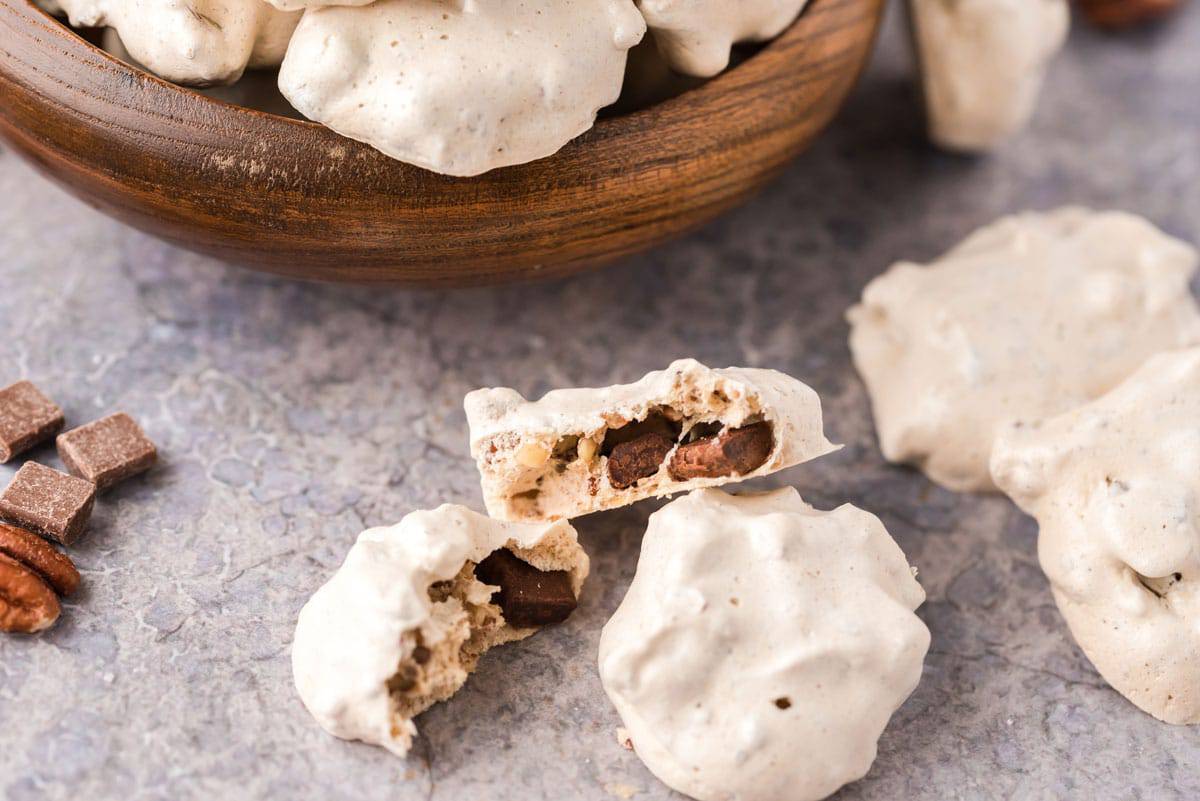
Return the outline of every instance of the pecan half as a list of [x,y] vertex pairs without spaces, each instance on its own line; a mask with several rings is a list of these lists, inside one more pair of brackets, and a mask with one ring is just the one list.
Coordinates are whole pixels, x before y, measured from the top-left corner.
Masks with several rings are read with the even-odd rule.
[[31,569],[45,579],[59,595],[68,596],[77,589],[80,581],[80,575],[71,559],[40,537],[23,529],[0,523],[0,553],[4,554]]
[[708,436],[680,446],[672,458],[669,468],[670,477],[677,482],[700,478],[715,478],[750,473],[766,462],[774,446],[771,424],[765,421],[735,429],[728,429],[718,434]]
[[61,610],[58,599],[53,589],[35,573],[9,557],[0,553],[0,632],[35,633],[47,629],[57,621]]
[[634,485],[638,480],[655,475],[675,444],[675,440],[661,433],[653,432],[616,445],[608,458],[608,473],[611,485],[616,489],[625,489]]
[[1173,12],[1182,5],[1181,0],[1077,0],[1087,20],[1096,26],[1112,30],[1118,30],[1128,28],[1163,17]]

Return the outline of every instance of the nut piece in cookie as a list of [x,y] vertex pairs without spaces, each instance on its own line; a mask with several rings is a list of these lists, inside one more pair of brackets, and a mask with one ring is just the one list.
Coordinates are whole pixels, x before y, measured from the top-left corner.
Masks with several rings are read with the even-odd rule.
[[732,496],[716,489],[698,490],[667,505],[650,517],[633,583],[600,637],[599,667],[602,684],[622,719],[637,756],[669,787],[701,801],[816,801],[866,774],[875,758],[877,741],[894,712],[918,684],[931,633],[914,613],[925,597],[899,547],[875,516],[846,504],[830,513],[814,510],[790,488],[768,493]]
[[800,15],[808,0],[739,0],[735,4],[724,0],[638,0],[638,6],[646,20],[661,54],[671,67],[686,75],[710,77],[720,73],[729,65],[732,46],[739,43],[768,41],[781,33]]
[[27,462],[20,469],[0,497],[0,519],[41,534],[63,545],[70,545],[85,529],[93,509],[96,487],[90,482],[58,471],[34,462]]
[[364,531],[335,575],[312,596],[299,615],[291,657],[296,687],[306,707],[325,730],[336,736],[381,745],[401,757],[406,754],[417,731],[412,719],[437,702],[450,698],[465,682],[482,654],[492,647],[530,636],[539,626],[564,620],[572,611],[590,565],[569,523],[525,524],[497,522],[460,506],[446,505],[434,510],[411,513],[395,526]]
[[1057,603],[1077,643],[1109,684],[1144,711],[1171,724],[1200,724],[1200,376],[1200,347],[1155,355],[1118,387],[1094,402],[1039,423],[1012,423],[997,440],[990,465],[997,485],[1039,522],[1038,556]]
[[0,523],[0,553],[4,554],[34,571],[47,581],[59,595],[69,596],[77,589],[80,582],[80,575],[71,559],[37,535],[23,529]]
[[117,413],[59,435],[56,442],[59,455],[71,474],[94,483],[98,490],[104,490],[125,479],[149,469],[156,462],[157,454],[155,446],[146,436],[139,425],[127,414]]
[[[528,401],[511,389],[483,389],[470,393],[464,402],[471,431],[471,448],[478,467],[489,514],[499,519],[518,520],[572,519],[587,513],[623,506],[647,498],[764,475],[813,459],[835,449],[823,436],[820,402],[814,391],[793,378],[772,370],[741,368],[713,370],[693,360],[681,360],[632,384],[596,389],[556,389],[537,401]],[[524,458],[535,452],[547,458]]]
[[849,310],[851,355],[869,391],[882,452],[889,461],[915,464],[940,485],[956,491],[994,490],[988,464],[996,432],[1010,420],[1035,420],[1067,411],[1109,391],[1158,351],[1200,343],[1200,314],[1188,286],[1197,265],[1197,251],[1132,214],[1068,208],[1007,217],[980,230],[932,264],[899,263],[865,287],[861,303]]
[[30,381],[20,381],[0,390],[0,463],[7,462],[56,434],[63,427],[65,419],[62,409],[43,394]]
[[1033,114],[1049,64],[1066,41],[1071,16],[1066,0],[909,0],[919,58],[931,138],[938,145],[954,151],[981,152],[992,150],[1025,128]]
[[13,633],[36,633],[49,628],[58,620],[61,608],[54,590],[37,574],[12,558],[0,553],[0,632]]

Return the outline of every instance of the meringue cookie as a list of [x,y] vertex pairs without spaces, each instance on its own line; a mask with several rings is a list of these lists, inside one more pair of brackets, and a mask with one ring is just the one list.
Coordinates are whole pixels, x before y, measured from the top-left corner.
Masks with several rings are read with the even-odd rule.
[[1200,723],[1200,347],[1157,355],[1110,393],[1086,406],[1035,425],[1012,424],[997,440],[991,464],[996,483],[1039,523],[1039,557],[1058,605],[1079,645],[1107,682],[1145,712],[1175,725]]
[[1200,342],[1200,314],[1187,286],[1197,266],[1197,251],[1129,214],[1069,208],[1047,213],[1027,213],[1006,218],[981,230],[928,267],[902,262],[866,286],[861,304],[848,311],[853,359],[870,392],[883,455],[891,461],[916,463],[935,482],[953,490],[993,490],[988,462],[996,429],[1008,420],[1031,420],[1058,414],[1102,395],[1158,351]]
[[875,758],[878,740],[893,713],[918,685],[931,633],[913,612],[926,597],[901,551],[875,516],[849,505],[823,513],[804,503],[793,488],[763,494],[731,496],[717,490],[699,490],[671,503],[651,516],[633,583],[616,613],[603,629],[599,651],[600,676],[639,757],[656,776],[675,790],[703,801],[816,801],[866,774]]
[[111,27],[116,29],[132,58],[155,74],[180,84],[206,86],[233,83],[248,68],[276,66],[282,60],[289,39],[300,18],[300,14],[281,12],[262,0],[115,0],[59,0],[72,25],[79,27]]
[[[574,517],[699,487],[714,486],[775,472],[836,450],[823,435],[820,401],[813,389],[777,371],[745,368],[712,369],[686,358],[631,384],[598,389],[561,389],[533,403],[509,388],[475,390],[464,399],[473,454],[480,472],[485,503],[491,517],[512,520],[544,520]],[[644,435],[657,440],[654,450],[643,458],[641,475],[631,483],[628,470],[620,470],[631,447]],[[745,459],[721,459],[732,451],[731,439],[749,435],[762,437]],[[707,470],[688,457],[712,445],[701,457],[716,457]]]
[[280,73],[280,89],[301,113],[348,137],[365,142],[393,158],[448,175],[469,176],[546,157],[592,127],[599,109],[616,101],[620,93],[628,50],[644,37],[645,23],[631,0],[473,0],[464,3],[441,0],[383,0],[362,8],[328,7],[310,10],[297,30]]
[[308,711],[333,736],[381,745],[400,757],[406,754],[417,731],[411,719],[437,702],[449,698],[463,685],[482,654],[493,646],[527,637],[537,629],[511,626],[492,596],[497,587],[480,582],[473,571],[478,563],[502,548],[541,571],[567,571],[576,598],[589,571],[588,558],[577,542],[575,530],[564,522],[541,525],[512,524],[494,521],[460,506],[445,505],[435,510],[410,513],[398,525],[364,531],[335,575],[315,593],[300,612],[291,651],[295,685]]
[[731,47],[737,43],[768,40],[777,36],[795,20],[807,4],[807,0],[638,0],[638,5],[664,57],[673,68],[688,75],[711,77],[723,71],[729,64]]
[[988,151],[1023,129],[1032,117],[1050,60],[1065,44],[1070,18],[1067,0],[911,0],[911,11],[920,60],[931,139],[950,150]]

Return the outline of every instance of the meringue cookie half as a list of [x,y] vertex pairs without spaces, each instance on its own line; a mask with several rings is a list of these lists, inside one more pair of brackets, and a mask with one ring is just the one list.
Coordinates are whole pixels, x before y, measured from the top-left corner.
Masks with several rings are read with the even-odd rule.
[[878,740],[893,713],[918,685],[931,634],[914,611],[926,598],[902,552],[876,517],[847,504],[831,512],[816,511],[790,489],[735,497],[714,489],[699,490],[673,502],[651,516],[632,586],[600,637],[599,666],[602,683],[626,727],[635,752],[662,782],[700,801],[815,801],[864,776],[875,759]]
[[554,390],[537,401],[528,401],[511,388],[477,389],[465,398],[472,453],[479,469],[486,506],[492,517],[514,520],[567,519],[704,486],[717,486],[775,472],[837,450],[823,435],[820,399],[812,389],[792,377],[772,370],[745,368],[711,369],[690,358],[648,374],[634,384]]
[[1156,355],[1115,390],[1090,404],[1038,424],[1011,424],[997,440],[991,463],[996,484],[1039,523],[1039,557],[1059,607],[1077,643],[1109,684],[1140,708],[1162,721],[1178,724],[1200,724],[1200,347]]
[[883,455],[891,461],[914,463],[938,484],[959,491],[995,489],[987,466],[997,429],[1011,420],[1033,420],[1061,413],[1106,393],[1157,352],[1200,342],[1200,314],[1188,287],[1198,262],[1195,249],[1161,232],[1144,219],[1128,214],[1068,208],[1046,213],[1026,213],[1005,218],[979,231],[933,264],[899,263],[866,286],[861,303],[848,311],[852,358],[869,391]]
[[[315,593],[300,612],[291,652],[295,686],[308,711],[329,734],[382,746],[400,757],[407,753],[417,730],[412,719],[435,703],[449,698],[464,684],[482,654],[494,646],[531,636],[545,620],[508,620],[530,600],[521,587],[505,586],[504,567],[484,572],[484,568],[498,557],[522,570],[533,569],[546,584],[561,583],[577,598],[589,569],[588,559],[567,522],[533,525],[496,522],[460,506],[445,505],[435,510],[410,513],[398,525],[364,531],[335,575]],[[549,610],[556,620],[571,611],[573,604]]]

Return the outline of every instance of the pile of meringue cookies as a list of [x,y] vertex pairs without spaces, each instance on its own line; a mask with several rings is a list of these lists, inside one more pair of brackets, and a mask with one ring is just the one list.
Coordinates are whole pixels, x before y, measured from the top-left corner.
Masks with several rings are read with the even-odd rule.
[[[327,0],[34,0],[49,12],[66,14],[75,27],[110,28],[110,51],[172,82],[199,87],[233,84],[250,68],[279,68],[278,85],[284,97],[303,115],[398,160],[447,175],[469,176],[550,156],[592,127],[600,110],[618,101],[624,87],[633,96],[655,96],[629,84],[666,82],[668,72],[705,79],[727,69],[734,44],[766,41],[778,35],[805,9],[805,0]],[[1068,0],[910,0],[932,139],[941,146],[960,151],[988,151],[1019,131],[1031,117],[1049,61],[1065,41],[1069,20]],[[1161,11],[1180,0],[1079,0],[1103,24],[1134,19],[1131,5]],[[627,68],[628,54],[650,30],[656,48],[639,48],[643,55]]]
[[[632,585],[601,635],[598,659],[600,681],[624,724],[615,737],[669,787],[701,801],[818,801],[868,773],[891,715],[917,687],[932,635],[914,612],[926,598],[916,573],[877,516],[847,504],[832,511],[816,511],[791,488],[732,495],[718,487],[799,465],[838,450],[824,437],[821,402],[811,387],[768,368],[712,369],[687,358],[625,386],[555,390],[534,402],[507,388],[475,390],[464,402],[488,517],[452,504],[410,514],[395,526],[364,531],[334,576],[312,596],[299,615],[292,651],[295,685],[307,709],[327,732],[407,754],[417,730],[412,718],[460,689],[484,652],[566,620],[579,604],[590,563],[569,521],[654,497],[687,493],[650,515]],[[1083,651],[1110,685],[1143,710],[1170,724],[1200,724],[1200,311],[1190,291],[1200,253],[1136,215],[1071,207],[1007,217],[980,230],[928,266],[902,261],[871,282],[848,315],[852,358],[870,396],[882,453],[889,461],[915,465],[935,482],[954,491],[1004,492],[1039,522],[1039,558],[1066,623]]]
[[299,112],[347,137],[365,142],[395,159],[448,175],[468,176],[549,156],[592,127],[599,110],[617,101],[625,78],[628,51],[643,40],[648,26],[666,64],[683,75],[709,77],[727,68],[733,44],[769,40],[785,29],[801,12],[808,0],[740,0],[731,7],[723,0],[491,0],[36,0],[48,10],[65,12],[74,27],[112,27],[130,60],[165,79],[193,87],[235,83],[247,68],[279,67],[279,90]]

